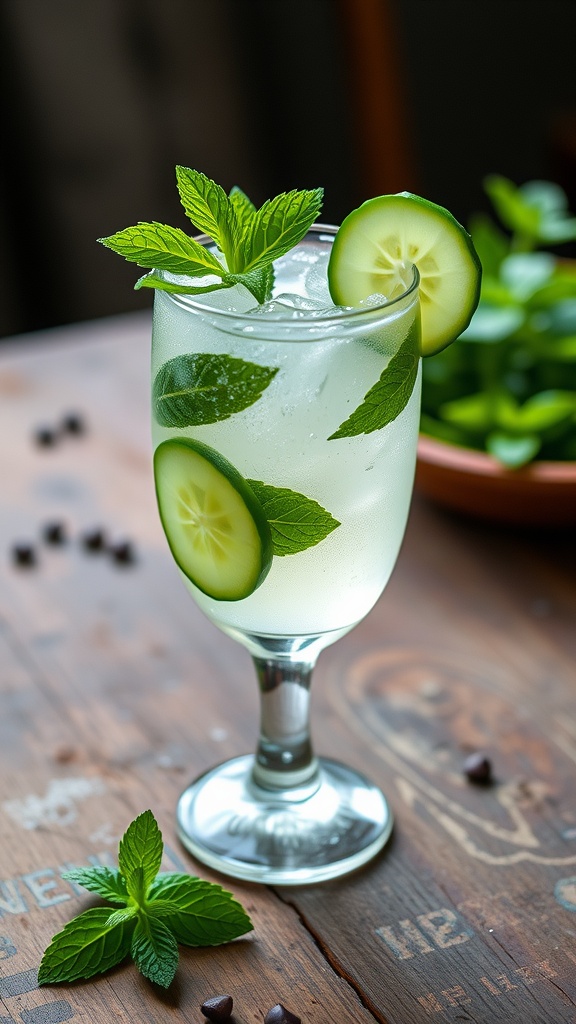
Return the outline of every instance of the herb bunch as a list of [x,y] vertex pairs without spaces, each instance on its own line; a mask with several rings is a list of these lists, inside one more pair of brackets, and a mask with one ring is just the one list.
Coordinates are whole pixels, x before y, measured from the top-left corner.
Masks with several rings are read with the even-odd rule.
[[173,980],[178,964],[178,943],[189,946],[213,946],[228,942],[250,931],[253,927],[248,916],[232,895],[217,885],[186,874],[173,872],[159,873],[163,852],[162,836],[152,812],[147,809],[130,824],[119,844],[118,869],[104,866],[71,869],[61,876],[96,893],[118,908],[95,907],[85,911],[71,921],[54,937],[43,955],[38,974],[39,985],[88,979],[117,965],[130,955],[139,971],[149,980],[167,988]]
[[[156,222],[143,222],[98,240],[104,245],[150,272],[137,281],[135,288],[148,287],[176,293],[195,294],[231,287],[237,284],[244,285],[261,305],[271,297],[274,278],[273,263],[299,243],[316,219],[322,205],[323,190],[293,190],[266,201],[258,210],[240,188],[234,186],[228,195],[223,188],[201,172],[182,166],[176,166],[177,186],[184,211],[195,227],[213,240],[220,254],[214,253],[181,230]],[[192,284],[184,278],[197,278],[199,282]]]
[[576,218],[569,213],[565,193],[553,182],[533,181],[518,187],[506,178],[494,175],[485,180],[485,189],[505,232],[488,215],[476,215],[468,226],[483,266],[482,290],[478,308],[459,341],[423,365],[422,432],[454,444],[487,451],[509,468],[517,468],[535,459],[576,460],[576,266],[544,249],[576,239]]

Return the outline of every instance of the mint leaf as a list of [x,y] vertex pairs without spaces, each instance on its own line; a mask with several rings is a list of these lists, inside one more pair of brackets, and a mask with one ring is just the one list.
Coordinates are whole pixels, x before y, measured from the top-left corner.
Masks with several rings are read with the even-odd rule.
[[241,241],[242,255],[242,266],[237,269],[244,272],[268,265],[283,255],[300,242],[315,220],[322,206],[323,189],[284,192],[272,200],[267,200],[253,217]]
[[159,870],[163,852],[162,836],[152,812],[148,810],[137,817],[129,826],[119,843],[119,868],[126,881],[128,893],[141,905]]
[[[152,901],[147,901],[146,911],[149,916],[161,918],[179,913],[179,904],[173,900],[154,897]],[[163,874],[157,876],[157,881],[163,878]]]
[[336,439],[370,433],[382,428],[394,420],[403,411],[411,396],[417,377],[420,354],[418,330],[412,327],[402,345],[383,371],[378,381],[367,393],[362,402],[346,421],[328,439]]
[[129,897],[125,880],[117,869],[104,866],[97,866],[88,868],[76,868],[70,869],[62,874],[62,878],[82,886],[89,891],[96,893],[113,903],[126,904]]
[[229,198],[230,206],[233,212],[232,223],[233,239],[234,249],[241,249],[242,239],[257,212],[256,207],[246,194],[238,186],[234,186],[229,193]]
[[131,947],[131,955],[140,973],[153,982],[167,988],[173,980],[178,964],[179,955],[176,938],[166,925],[159,920],[147,917],[143,917],[138,921],[134,930]]
[[117,910],[111,913],[106,924],[111,928],[120,923],[127,922],[138,916],[138,907],[132,903],[131,905]]
[[153,382],[152,397],[154,415],[158,423],[164,426],[179,428],[217,422],[229,418],[232,414],[242,411],[256,402],[277,373],[277,368],[263,366],[226,355],[200,353],[178,355],[161,366]]
[[99,239],[102,244],[135,263],[144,268],[165,270],[175,274],[194,276],[212,274],[222,277],[225,271],[218,259],[202,245],[192,239],[182,231],[156,222],[149,223],[143,222],[135,226],[129,227],[113,235]]
[[[234,186],[229,195],[229,200],[234,212],[233,226],[235,247],[241,249],[243,236],[248,233],[250,225],[253,221],[257,213],[256,207],[245,193],[238,186]],[[272,297],[275,277],[273,263],[241,275],[237,275],[237,283],[243,284],[254,296],[259,304],[263,304]],[[231,284],[235,282],[231,276]]]
[[541,446],[541,440],[537,435],[527,434],[525,436],[509,435],[502,432],[495,432],[488,435],[486,439],[486,449],[507,468],[516,469],[530,462],[538,452]]
[[125,904],[118,910],[102,907],[87,910],[71,921],[54,937],[43,955],[38,974],[39,985],[75,981],[102,973],[119,963],[130,953],[142,975],[167,988],[174,976],[178,962],[177,942],[193,945],[219,945],[253,929],[250,919],[237,901],[219,886],[185,874],[171,873],[157,875],[163,852],[162,836],[152,812],[148,810],[136,818],[127,829],[119,844],[119,869],[104,867],[70,869],[62,876],[116,903]]
[[110,927],[108,923],[110,912],[107,907],[87,910],[67,924],[53,939],[43,955],[38,974],[38,985],[72,981],[89,978],[119,964],[130,952],[131,940],[135,925],[134,921],[122,922]]
[[260,503],[270,526],[273,543],[274,554],[280,556],[296,554],[318,544],[341,524],[316,501],[290,489],[277,487],[253,480],[247,480],[249,485]]
[[459,337],[464,341],[479,342],[487,344],[495,344],[512,334],[522,326],[526,318],[526,313],[520,304],[515,304],[511,296],[508,305],[496,305],[488,301],[481,299],[468,326]]
[[163,274],[153,270],[137,280],[134,289],[138,290],[144,287],[152,288],[170,293],[196,295],[205,293],[230,287],[230,283],[216,283],[211,276],[201,278],[204,282],[203,284],[191,285],[187,285],[183,283],[178,283],[166,279]]
[[171,931],[178,942],[190,946],[210,946],[228,942],[252,930],[253,926],[244,910],[229,892],[217,885],[181,873],[164,873],[157,878],[149,893],[149,913],[153,915],[156,900],[163,903],[168,900],[178,905],[178,912],[162,917],[162,921]]
[[232,274],[225,274],[224,281],[228,285],[242,284],[253,294],[259,304],[266,302],[271,296],[274,283],[274,270],[271,264],[244,273]]
[[237,216],[237,223],[241,224],[249,221],[252,215],[256,213],[256,207],[254,204],[239,186],[233,186],[229,194],[229,199],[231,204],[234,209]]
[[[201,172],[182,166],[176,166],[177,186],[185,213],[197,228],[211,237],[228,259],[233,245],[231,243],[233,231],[231,220],[234,215],[234,209],[223,189]],[[229,269],[233,269],[230,265],[228,260]]]

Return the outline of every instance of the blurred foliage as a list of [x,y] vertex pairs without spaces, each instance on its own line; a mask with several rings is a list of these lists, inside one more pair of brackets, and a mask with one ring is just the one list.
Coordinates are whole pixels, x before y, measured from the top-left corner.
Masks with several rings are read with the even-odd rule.
[[486,451],[512,469],[534,460],[576,460],[576,264],[545,250],[576,238],[576,218],[569,213],[565,193],[553,182],[533,181],[518,187],[504,177],[492,175],[483,184],[501,225],[488,215],[477,214],[468,226],[484,270],[480,302],[468,328],[455,343],[433,358],[425,360],[421,428],[424,433],[455,444]]

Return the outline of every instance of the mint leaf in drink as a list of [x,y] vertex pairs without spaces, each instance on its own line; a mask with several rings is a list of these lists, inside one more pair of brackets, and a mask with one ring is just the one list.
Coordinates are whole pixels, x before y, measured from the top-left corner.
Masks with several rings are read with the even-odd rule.
[[98,894],[112,903],[127,904],[129,896],[125,880],[118,869],[102,866],[96,866],[88,868],[72,868],[62,874],[62,878],[81,886],[90,891]]
[[131,948],[131,955],[140,973],[151,981],[166,988],[170,985],[176,972],[179,958],[177,941],[171,930],[161,921],[152,917],[144,916],[137,921],[133,934]]
[[130,954],[143,975],[166,988],[174,977],[178,961],[177,942],[193,945],[214,945],[229,941],[252,929],[251,921],[236,900],[217,885],[183,874],[157,874],[163,854],[162,836],[152,812],[146,811],[134,820],[124,834],[119,847],[119,869],[104,867],[70,869],[63,877],[82,885],[90,891],[98,893],[113,903],[122,905],[118,910],[99,906],[86,911],[71,921],[54,937],[43,955],[38,974],[38,984],[43,985],[89,978],[117,965]]
[[125,879],[128,892],[138,903],[142,903],[159,870],[163,853],[163,845],[162,836],[152,812],[148,810],[137,817],[130,825],[120,841],[118,859],[120,871]]
[[[246,194],[235,185],[227,196],[223,189],[201,172],[179,165],[176,170],[178,190],[185,212],[195,226],[211,238],[222,254],[223,260],[180,230],[155,222],[139,224],[98,240],[128,260],[152,271],[137,281],[136,288],[149,287],[175,293],[196,294],[240,284],[246,287],[261,305],[271,297],[274,278],[273,262],[286,253],[300,241],[314,222],[322,205],[323,189],[298,191],[293,190],[266,201],[258,211]],[[192,286],[186,281],[179,282],[169,281],[159,271],[166,271],[172,274],[205,278],[201,283]]]
[[42,959],[38,974],[39,985],[73,981],[90,978],[111,968],[122,962],[129,953],[136,919],[109,925],[110,909],[105,907],[97,907],[86,911],[71,921],[53,938]]
[[225,272],[219,260],[207,249],[180,230],[156,222],[148,223],[142,222],[136,226],[127,228],[113,235],[99,239],[102,244],[135,263],[144,268],[167,270],[171,273],[192,276],[212,274],[221,278]]
[[[252,930],[252,925],[244,910],[231,894],[219,886],[184,874],[174,872],[160,875],[150,890],[149,899],[149,913],[154,916],[157,906],[163,922],[170,928],[179,943],[190,946],[207,946],[225,943]],[[166,913],[166,907],[168,903],[179,909]]]
[[277,487],[253,480],[247,480],[249,485],[260,503],[271,530],[274,554],[280,556],[296,554],[318,544],[341,524],[315,500],[291,489]]
[[383,371],[378,381],[367,393],[362,402],[350,416],[328,439],[336,439],[371,433],[382,428],[397,418],[409,401],[417,378],[420,354],[418,331],[413,326],[401,346]]
[[158,423],[164,426],[182,428],[187,426],[213,423],[229,418],[232,414],[242,411],[256,402],[277,373],[277,368],[264,366],[226,355],[198,353],[178,355],[161,366],[153,382],[152,396],[154,415]]

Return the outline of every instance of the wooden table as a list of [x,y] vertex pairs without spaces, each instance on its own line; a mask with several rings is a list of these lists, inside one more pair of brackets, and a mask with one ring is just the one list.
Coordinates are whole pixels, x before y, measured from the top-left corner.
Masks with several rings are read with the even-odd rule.
[[[189,857],[175,838],[174,807],[180,791],[193,775],[221,759],[254,748],[257,723],[257,687],[248,654],[206,622],[184,591],[158,524],[152,485],[148,416],[149,316],[137,314],[12,340],[0,347],[1,566],[0,581],[0,1023],[51,1024],[65,1020],[146,1022],[201,1021],[199,1006],[210,994],[231,992],[237,1024],[258,1023],[270,1006],[281,1001],[308,1024],[414,1024],[450,1021],[562,1024],[576,1021],[576,600],[574,532],[522,533],[459,520],[415,498],[405,543],[390,586],[367,621],[320,657],[313,695],[313,730],[318,751],[337,755],[367,772],[390,794],[397,822],[393,840],[376,862],[351,877],[314,887],[278,890],[225,881],[250,912],[256,929],[249,937],[215,950],[183,950],[176,980],[166,995],[148,984],[130,963],[90,983],[37,989],[36,969],[49,938],[92,900],[59,877],[64,866],[114,860],[118,839],[134,816],[150,806],[161,825],[166,845],[166,867],[215,877]],[[84,550],[79,538],[95,526],[134,543],[138,560],[130,566]],[[34,430],[78,409],[89,425],[85,437],[66,436],[50,448],[34,443]],[[486,750],[494,765],[495,785],[474,786],[462,775],[463,758],[474,749]],[[38,541],[43,524],[65,519],[70,541],[60,548]],[[10,551],[17,540],[34,542],[39,557],[36,566],[14,566]]]

